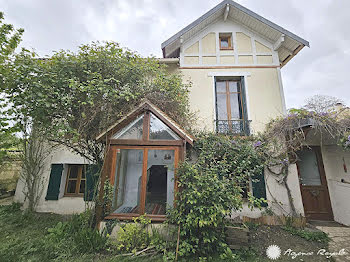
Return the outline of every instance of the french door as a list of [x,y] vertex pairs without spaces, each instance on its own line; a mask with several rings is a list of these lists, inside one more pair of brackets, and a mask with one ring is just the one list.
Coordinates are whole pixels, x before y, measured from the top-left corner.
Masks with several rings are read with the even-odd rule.
[[177,187],[176,182],[175,172],[179,159],[179,147],[175,146],[129,146],[111,145],[111,165],[109,177],[110,183],[113,188],[113,197],[110,217],[116,217],[125,219],[143,214],[156,218],[160,218],[165,216],[167,208],[173,206],[175,192]]

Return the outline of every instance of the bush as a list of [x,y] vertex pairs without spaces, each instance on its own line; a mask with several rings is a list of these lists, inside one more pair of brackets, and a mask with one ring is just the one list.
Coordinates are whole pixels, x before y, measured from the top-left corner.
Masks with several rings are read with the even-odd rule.
[[[177,170],[179,192],[176,194],[175,209],[169,212],[169,221],[180,226],[180,236],[179,255],[184,256],[195,255],[207,257],[214,253],[227,253],[227,247],[224,234],[225,218],[230,215],[233,210],[240,210],[243,205],[243,201],[242,194],[247,182],[254,176],[261,174],[264,166],[264,158],[260,153],[253,140],[240,138],[235,138],[213,134],[203,134],[198,136],[194,147],[195,161],[192,162],[188,160],[182,163]],[[255,206],[260,207],[264,200],[255,198],[248,193],[249,207]]]
[[134,223],[128,223],[120,225],[120,230],[118,231],[117,238],[116,242],[114,243],[116,247],[118,252],[132,252],[134,253],[139,250],[146,248],[150,243],[151,237],[149,233],[146,228],[147,225],[151,223],[151,219],[141,216],[133,219]]

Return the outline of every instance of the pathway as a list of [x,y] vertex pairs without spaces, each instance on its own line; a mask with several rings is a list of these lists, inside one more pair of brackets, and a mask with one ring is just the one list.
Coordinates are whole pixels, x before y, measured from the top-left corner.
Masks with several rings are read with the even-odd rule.
[[332,252],[338,252],[344,248],[347,253],[346,255],[338,256],[335,257],[335,261],[340,262],[350,261],[350,227],[347,227],[342,225],[335,222],[319,221],[311,221],[313,222],[309,222],[316,227],[318,229],[326,233],[327,233],[331,240],[329,243],[329,251]]

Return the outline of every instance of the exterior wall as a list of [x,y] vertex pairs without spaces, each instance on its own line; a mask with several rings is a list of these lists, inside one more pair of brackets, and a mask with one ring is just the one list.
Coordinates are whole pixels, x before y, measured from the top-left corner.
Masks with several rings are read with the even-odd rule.
[[[279,66],[278,53],[273,50],[273,44],[259,35],[251,31],[245,26],[231,20],[223,21],[221,17],[217,21],[210,25],[181,45],[180,52],[180,67],[188,67],[228,65],[235,66],[250,66],[254,65],[267,66]],[[221,33],[230,34],[233,50],[220,50],[219,37]]]
[[[350,226],[350,206],[349,202],[350,198],[350,151],[344,151],[341,147],[334,145],[326,145],[321,147],[324,165],[328,186],[332,208],[334,216],[334,220],[345,225]],[[345,173],[344,167],[344,163],[348,169]],[[341,182],[342,179],[348,183]]]
[[[63,147],[59,147],[54,150],[51,155],[47,157],[46,163],[44,169],[43,188],[43,192],[38,203],[37,210],[39,212],[50,212],[60,214],[67,214],[80,213],[85,210],[85,205],[89,202],[85,202],[82,197],[65,197],[64,195],[65,185],[68,167],[68,164],[88,164],[89,162],[80,156]],[[50,176],[51,168],[51,164],[64,164],[64,168],[62,174],[60,189],[59,200],[45,200],[47,190]],[[24,203],[26,205],[25,197],[23,193],[24,183],[22,180],[19,180],[17,184],[14,200],[16,202]]]
[[[211,131],[215,131],[215,91],[214,86],[215,76],[244,76],[248,111],[248,117],[251,121],[251,131],[256,132],[263,131],[266,125],[271,119],[276,117],[285,113],[285,108],[284,97],[279,65],[278,53],[273,50],[273,44],[255,33],[249,30],[244,26],[228,19],[225,23],[221,18],[207,27],[182,45],[180,49],[180,59],[179,70],[183,76],[185,81],[189,81],[193,84],[190,93],[190,105],[192,110],[197,113],[198,119],[196,127],[199,129],[204,129]],[[227,34],[231,34],[231,38],[233,50],[220,50],[219,37],[221,33]],[[172,65],[169,71],[174,72],[176,71]]]
[[[266,197],[268,203],[268,207],[274,214],[279,215],[291,215],[291,207],[289,202],[286,188],[277,181],[275,176],[265,170]],[[304,216],[304,212],[300,189],[297,171],[296,165],[294,164],[289,166],[289,174],[287,180],[288,185],[291,191],[291,194],[293,198],[293,201],[297,214]],[[257,218],[261,216],[265,209],[260,210],[255,207],[252,211],[246,203],[240,212],[235,212],[232,216],[232,218],[245,216],[253,218]]]
[[180,69],[185,81],[191,81],[192,85],[190,92],[190,105],[192,110],[197,113],[198,119],[196,127],[200,129],[205,129],[209,131],[215,131],[215,125],[214,121],[216,116],[215,109],[215,100],[214,77],[222,75],[229,76],[244,76],[246,92],[248,117],[251,121],[251,127],[254,132],[263,131],[267,123],[272,119],[284,113],[284,102],[283,92],[280,87],[279,80],[279,71],[275,68],[254,68],[208,69],[189,69]]

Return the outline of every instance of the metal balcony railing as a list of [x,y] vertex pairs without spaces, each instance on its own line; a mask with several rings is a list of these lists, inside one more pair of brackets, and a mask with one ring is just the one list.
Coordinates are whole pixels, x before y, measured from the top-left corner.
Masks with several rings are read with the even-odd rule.
[[224,134],[234,135],[249,136],[250,134],[250,124],[251,120],[245,120],[242,119],[238,120],[215,120],[216,124],[216,129],[217,133]]

